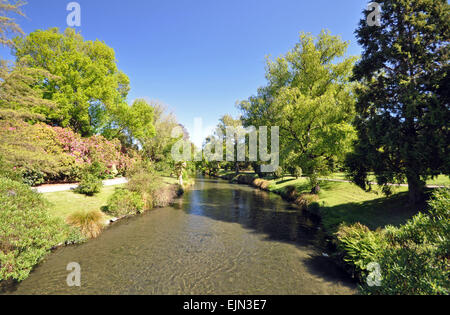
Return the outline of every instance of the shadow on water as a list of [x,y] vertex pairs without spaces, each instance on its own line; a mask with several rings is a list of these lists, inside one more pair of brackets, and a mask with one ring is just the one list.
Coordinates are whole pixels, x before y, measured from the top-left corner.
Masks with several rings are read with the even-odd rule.
[[314,249],[314,254],[308,259],[303,262],[310,272],[328,281],[342,281],[351,286],[356,283],[329,258],[324,256],[325,246],[325,236],[320,227],[320,219],[314,215],[300,209],[282,199],[279,195],[256,189],[245,185],[231,184],[221,179],[209,178],[202,178],[197,183],[195,187],[187,193],[182,204],[175,207],[193,215],[204,216],[210,219],[239,224],[253,233],[262,235],[264,241],[275,242],[283,242],[292,244],[302,249],[307,248]]

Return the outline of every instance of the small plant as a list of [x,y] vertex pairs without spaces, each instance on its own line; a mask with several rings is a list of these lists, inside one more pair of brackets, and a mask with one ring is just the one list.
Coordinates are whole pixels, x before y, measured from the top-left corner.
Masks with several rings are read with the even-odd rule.
[[145,203],[143,199],[139,193],[131,191],[127,189],[120,188],[115,191],[113,195],[109,198],[108,203],[106,209],[107,213],[117,217],[120,217],[128,215],[132,215],[138,213],[142,213],[145,207]]
[[303,173],[303,171],[301,167],[297,166],[294,169],[293,174],[296,179],[300,179],[298,178],[302,177]]
[[291,186],[287,186],[282,192],[282,196],[287,200],[290,201],[294,201],[298,198],[298,194],[296,186],[290,185]]
[[281,179],[285,176],[284,175],[283,168],[282,167],[278,167],[274,173],[274,176],[278,179],[282,178]]
[[153,206],[156,208],[166,207],[170,205],[177,196],[177,192],[175,186],[165,186],[163,187],[162,187],[156,191],[153,197]]
[[[295,201],[295,205],[296,204],[302,209],[306,210],[310,210],[310,206],[316,203],[319,199],[318,195],[313,194],[309,194],[303,193],[305,194],[301,194]],[[316,207],[316,205],[312,206],[315,207]]]
[[104,217],[103,213],[97,210],[91,211],[79,211],[72,214],[67,218],[67,223],[80,229],[81,233],[88,238],[95,238],[99,236],[104,226]]
[[103,185],[101,179],[94,175],[89,173],[83,175],[82,179],[79,185],[75,190],[75,192],[89,196],[92,196],[100,192]]

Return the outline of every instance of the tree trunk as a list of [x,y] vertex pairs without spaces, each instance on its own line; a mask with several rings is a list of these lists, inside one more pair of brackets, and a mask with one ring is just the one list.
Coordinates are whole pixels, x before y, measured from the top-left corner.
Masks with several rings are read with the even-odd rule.
[[409,200],[410,204],[414,205],[419,203],[424,200],[423,199],[423,191],[425,184],[420,178],[417,174],[409,174],[407,177],[409,189],[408,194],[409,192]]
[[179,185],[182,186],[183,186],[183,176],[181,173],[179,176]]

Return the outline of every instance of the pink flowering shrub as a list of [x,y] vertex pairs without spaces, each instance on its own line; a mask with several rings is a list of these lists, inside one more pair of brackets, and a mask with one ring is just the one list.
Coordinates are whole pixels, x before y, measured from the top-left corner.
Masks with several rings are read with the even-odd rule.
[[95,136],[88,138],[83,138],[70,129],[50,126],[42,123],[32,125],[22,122],[0,121],[0,155],[7,164],[14,170],[23,174],[24,178],[30,178],[29,184],[33,185],[45,182],[66,181],[75,181],[79,180],[82,170],[91,165],[93,161],[101,163],[106,167],[105,176],[123,175],[134,163],[135,159],[123,149],[119,140],[109,141],[101,136]]

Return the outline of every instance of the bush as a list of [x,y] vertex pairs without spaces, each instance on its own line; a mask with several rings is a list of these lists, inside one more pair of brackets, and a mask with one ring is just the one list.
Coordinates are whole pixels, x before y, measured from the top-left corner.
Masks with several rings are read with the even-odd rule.
[[277,179],[282,178],[283,178],[284,174],[283,169],[282,167],[278,167],[274,173],[274,175]]
[[338,242],[337,245],[338,251],[341,255],[343,260],[352,268],[352,272],[361,280],[365,279],[368,275],[367,271],[367,267],[370,263],[379,261],[380,252],[385,243],[384,235],[380,232],[373,232],[369,230],[369,228],[359,223],[351,225],[342,224],[336,234]]
[[315,211],[317,210],[316,208],[318,205],[319,196],[314,194],[309,194],[303,193],[305,194],[301,194],[295,201],[295,204],[301,208],[302,209],[307,210],[311,210],[310,207],[313,206]]
[[78,186],[75,190],[75,192],[89,196],[92,196],[100,192],[103,185],[102,180],[96,176],[89,173],[83,175],[82,179]]
[[4,161],[10,168],[14,168],[19,172],[23,174],[27,184],[34,185],[46,182],[79,181],[80,170],[95,163],[94,161],[100,162],[95,167],[102,166],[107,168],[98,171],[102,177],[117,174],[123,175],[139,158],[132,156],[134,151],[124,152],[119,140],[109,141],[101,136],[95,136],[88,138],[84,138],[67,128],[54,127],[41,123],[32,125],[21,121],[8,121],[0,120],[0,155],[4,157]]
[[153,208],[154,204],[154,199],[157,191],[163,184],[161,178],[156,174],[152,171],[145,168],[141,168],[143,169],[136,170],[129,180],[127,184],[127,189],[140,195],[144,203],[144,211],[149,210]]
[[136,192],[133,192],[127,189],[120,188],[115,191],[113,195],[109,198],[106,212],[116,217],[119,217],[141,213],[144,211],[145,204],[140,194]]
[[383,231],[373,232],[360,224],[349,226],[342,225],[337,234],[337,241],[338,249],[346,262],[353,267],[359,278],[363,280],[367,276],[366,267],[371,262],[379,263],[381,270],[381,286],[369,286],[363,281],[362,292],[366,294],[376,294],[445,295],[450,294],[450,271],[448,263],[450,246],[448,236],[450,232],[450,194],[448,189],[436,191],[429,203],[430,211],[426,214],[420,213],[403,225],[397,228],[389,226]]
[[29,186],[9,179],[0,178],[0,280],[14,279],[20,281],[26,278],[34,266],[41,261],[46,254],[56,245],[69,241],[78,241],[82,239],[78,232],[74,229],[66,225],[62,220],[53,218],[48,213],[48,203],[38,194],[32,191]]
[[293,176],[297,178],[297,179],[301,177],[302,177],[303,173],[303,171],[301,167],[297,166],[295,168],[294,167]]
[[296,186],[291,185],[286,187],[285,187],[281,193],[281,194],[283,197],[285,199],[289,201],[293,201],[297,200],[298,196],[298,194]]
[[81,233],[88,238],[95,238],[99,236],[104,226],[104,217],[103,213],[97,210],[92,211],[79,211],[72,214],[67,218],[67,223],[80,229]]
[[156,190],[156,191],[153,197],[153,205],[155,208],[162,207],[166,207],[170,205],[177,196],[177,186],[173,185],[168,185],[170,186],[164,186]]

